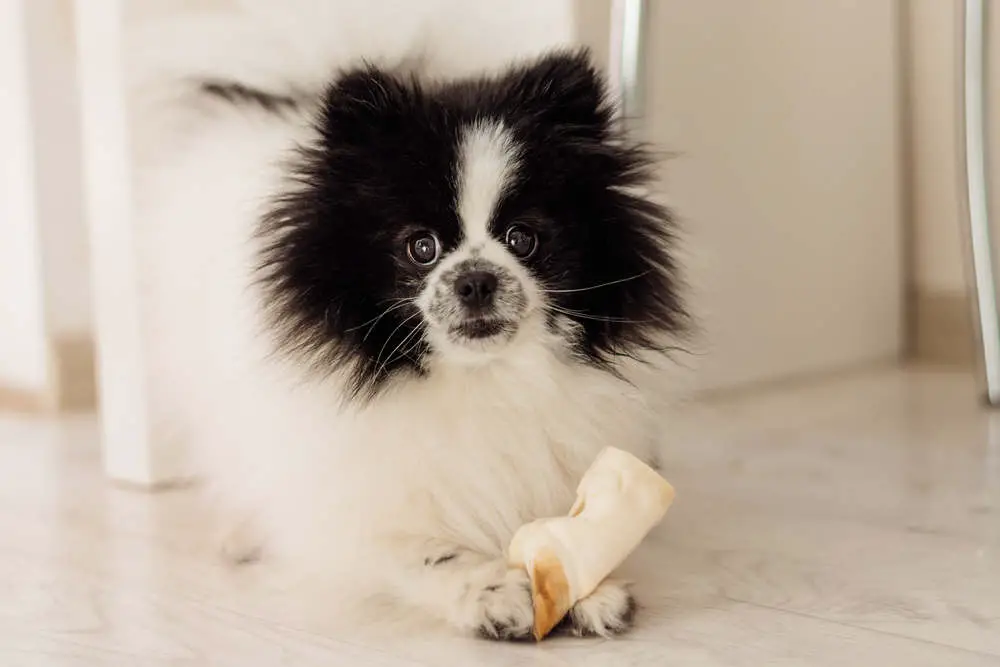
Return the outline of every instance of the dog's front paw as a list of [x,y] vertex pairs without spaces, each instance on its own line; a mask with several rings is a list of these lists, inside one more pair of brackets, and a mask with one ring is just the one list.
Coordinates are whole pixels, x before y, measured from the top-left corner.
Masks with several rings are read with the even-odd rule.
[[508,569],[505,564],[500,564],[493,575],[478,583],[470,591],[466,612],[467,616],[463,624],[473,629],[480,636],[487,639],[510,640],[517,640],[529,638],[533,627],[534,615],[529,581],[526,571],[519,569]]
[[224,561],[231,565],[244,565],[256,562],[260,559],[263,549],[263,540],[254,522],[249,519],[228,525],[219,535],[219,548],[220,554]]
[[635,600],[625,584],[612,581],[605,581],[600,585],[587,597],[577,603],[570,612],[568,622],[571,633],[578,636],[597,636],[608,637],[626,632],[631,628],[637,607]]

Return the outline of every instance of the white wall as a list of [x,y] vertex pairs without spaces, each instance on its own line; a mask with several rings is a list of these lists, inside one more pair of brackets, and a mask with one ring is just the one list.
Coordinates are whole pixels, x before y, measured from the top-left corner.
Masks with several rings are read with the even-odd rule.
[[[968,293],[969,274],[965,267],[966,210],[960,99],[962,88],[962,0],[909,0],[909,101],[912,117],[911,137],[913,190],[912,203],[915,240],[913,284],[926,293],[961,296]],[[987,95],[991,201],[991,215],[995,247],[1000,248],[1000,2],[987,0]]]
[[41,248],[34,188],[35,164],[32,141],[33,129],[28,91],[28,67],[24,9],[28,0],[10,0],[0,4],[0,385],[29,390],[45,390],[48,386],[49,364],[42,278]]
[[928,293],[961,294],[966,288],[963,260],[962,233],[964,196],[960,138],[960,68],[961,0],[908,0],[907,22],[909,49],[908,67],[909,93],[911,172],[911,205],[913,232],[913,273],[911,280],[917,289]]
[[817,2],[798,0],[652,0],[649,21],[648,89],[644,125],[651,140],[678,155],[663,166],[664,186],[688,236],[688,271],[694,291],[692,304],[704,329],[704,356],[692,362],[698,365],[697,384],[712,390],[898,358],[902,345],[902,254],[900,121],[896,3],[892,0],[848,0]]

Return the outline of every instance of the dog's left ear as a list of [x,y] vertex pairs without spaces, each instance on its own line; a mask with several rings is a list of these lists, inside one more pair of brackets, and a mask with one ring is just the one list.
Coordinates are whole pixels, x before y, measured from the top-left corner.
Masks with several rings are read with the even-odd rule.
[[529,112],[536,121],[563,127],[568,130],[606,129],[613,115],[613,107],[608,97],[606,84],[604,78],[593,65],[589,51],[582,49],[574,51],[559,51],[544,56],[537,60],[511,72],[506,78],[507,102],[516,107],[519,112]]

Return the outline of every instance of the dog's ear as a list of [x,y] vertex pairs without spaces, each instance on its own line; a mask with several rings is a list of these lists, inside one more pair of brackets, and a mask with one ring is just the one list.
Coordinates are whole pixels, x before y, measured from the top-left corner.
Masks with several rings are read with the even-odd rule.
[[567,128],[606,128],[613,115],[613,107],[608,98],[606,83],[603,77],[593,65],[589,51],[583,49],[574,51],[559,51],[546,55],[535,61],[512,71],[501,80],[506,103],[512,106],[512,111],[527,112],[537,121]]
[[387,108],[399,101],[399,95],[403,92],[396,78],[384,69],[372,64],[367,64],[361,67],[343,72],[333,83],[327,94],[327,100],[330,105],[344,111],[349,111],[357,109],[378,110]]
[[328,139],[342,141],[363,140],[378,133],[391,132],[393,128],[401,124],[401,120],[408,109],[412,109],[422,92],[413,85],[409,85],[392,72],[371,64],[366,65],[343,72],[327,90],[323,100],[320,127]]

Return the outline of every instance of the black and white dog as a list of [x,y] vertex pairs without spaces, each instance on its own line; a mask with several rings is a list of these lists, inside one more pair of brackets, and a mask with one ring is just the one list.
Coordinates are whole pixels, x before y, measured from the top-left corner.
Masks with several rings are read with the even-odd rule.
[[[503,551],[514,531],[528,520],[567,512],[577,481],[602,447],[611,444],[649,457],[656,440],[657,411],[651,405],[664,348],[685,328],[667,212],[640,192],[650,175],[649,157],[618,131],[602,79],[584,52],[558,51],[481,77],[429,80],[414,69],[360,65],[331,74],[327,89],[313,95],[261,90],[238,80],[191,80],[190,95],[202,115],[167,159],[147,170],[140,194],[154,400],[159,424],[184,438],[201,457],[236,526],[229,547],[238,557],[256,546],[304,571],[332,578],[343,595],[388,594],[400,604],[465,631],[495,638],[520,638],[531,632],[532,608],[525,572],[507,567]],[[569,623],[579,633],[607,635],[627,629],[635,607],[625,584],[609,580],[573,610]]]

